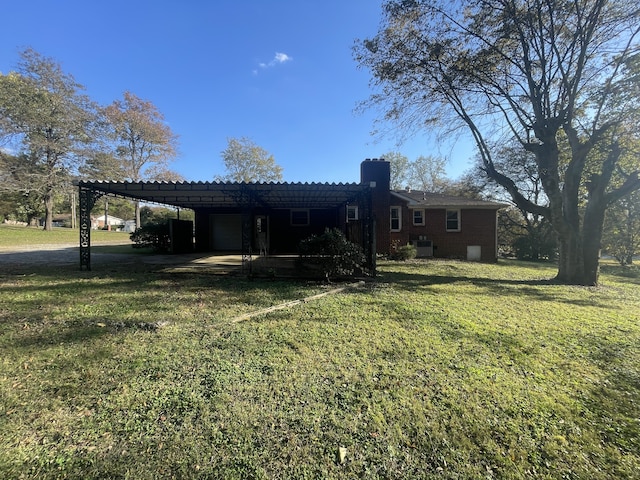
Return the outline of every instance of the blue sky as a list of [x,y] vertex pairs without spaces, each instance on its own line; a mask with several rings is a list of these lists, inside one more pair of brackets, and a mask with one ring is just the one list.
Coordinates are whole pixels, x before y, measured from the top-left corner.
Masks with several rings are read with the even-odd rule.
[[353,40],[375,35],[381,18],[380,0],[190,0],[68,1],[34,0],[26,2],[5,2],[0,31],[0,71],[6,73],[15,68],[21,48],[30,47],[61,64],[64,71],[73,75],[90,97],[104,106],[121,97],[126,90],[155,104],[179,139],[180,157],[170,166],[189,180],[211,180],[225,171],[220,152],[226,148],[228,137],[248,137],[272,154],[282,168],[285,182],[358,182],[360,161],[397,150],[412,160],[420,155],[438,155],[449,159],[447,175],[454,179],[469,167],[470,150],[460,139],[454,146],[436,144],[429,135],[413,137],[400,146],[393,135],[380,139],[371,135],[376,112],[354,113],[355,106],[370,95],[368,71],[358,69],[352,55]]

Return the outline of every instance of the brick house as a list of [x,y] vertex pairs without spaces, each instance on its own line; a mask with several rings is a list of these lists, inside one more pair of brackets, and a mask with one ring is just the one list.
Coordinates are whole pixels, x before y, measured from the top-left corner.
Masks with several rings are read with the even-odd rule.
[[327,228],[341,229],[350,240],[361,245],[374,271],[376,254],[389,254],[395,246],[411,243],[416,245],[420,256],[455,257],[492,262],[497,260],[496,212],[503,204],[436,195],[420,192],[394,191],[390,190],[390,163],[384,160],[366,160],[361,163],[361,182],[344,184],[312,183],[162,182],[82,181],[78,183],[80,194],[80,242],[81,266],[90,267],[90,249],[89,212],[101,195],[111,195],[194,210],[195,224],[190,221],[171,221],[170,228],[175,253],[190,251],[240,253],[248,259],[254,254],[265,255],[295,254],[300,241],[310,235],[321,233]]
[[456,258],[486,262],[497,262],[497,211],[507,205],[500,203],[455,196],[408,190],[395,191],[390,189],[390,162],[378,160],[370,160],[362,163],[361,168],[362,181],[370,182],[373,192],[372,203],[376,221],[378,253],[391,253],[399,246],[411,244],[417,247],[418,257],[431,257]]

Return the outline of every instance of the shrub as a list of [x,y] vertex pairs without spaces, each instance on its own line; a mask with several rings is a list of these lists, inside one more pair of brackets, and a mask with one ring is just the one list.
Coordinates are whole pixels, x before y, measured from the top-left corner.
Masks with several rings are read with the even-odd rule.
[[417,254],[417,248],[413,245],[405,245],[397,247],[391,254],[390,257],[393,260],[399,260],[404,261],[416,258]]
[[136,229],[130,236],[134,248],[151,248],[156,252],[170,252],[170,242],[169,225],[166,223],[151,223]]
[[352,275],[358,271],[362,271],[366,264],[366,258],[360,246],[347,240],[344,234],[338,229],[326,229],[324,233],[320,235],[314,235],[301,241],[299,245],[300,258],[298,264],[300,267],[304,264],[311,264],[319,267],[328,281],[337,275]]

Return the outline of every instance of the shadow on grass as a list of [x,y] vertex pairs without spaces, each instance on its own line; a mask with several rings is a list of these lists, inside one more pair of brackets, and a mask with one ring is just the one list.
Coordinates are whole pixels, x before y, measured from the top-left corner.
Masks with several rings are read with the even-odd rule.
[[640,285],[640,266],[636,265],[629,265],[623,266],[616,264],[606,264],[601,266],[601,273],[625,279],[625,281],[639,285]]
[[99,327],[102,322],[93,322],[95,323],[87,322],[82,324],[68,325],[57,325],[51,328],[37,328],[37,324],[31,323],[30,330],[42,330],[35,333],[27,333],[14,341],[14,345],[18,347],[28,348],[36,346],[39,347],[67,345],[71,345],[84,342],[89,341],[112,334],[114,330],[110,328]]
[[[242,275],[222,275],[203,270],[190,270],[182,272],[166,272],[166,265],[140,262],[127,265],[119,265],[92,271],[81,271],[69,265],[38,267],[25,274],[20,268],[15,272],[0,272],[0,310],[7,312],[0,316],[0,342],[11,341],[12,345],[31,350],[35,346],[70,345],[126,330],[153,330],[152,323],[169,319],[173,322],[193,322],[195,318],[206,318],[207,322],[225,318],[225,309],[236,304],[244,308],[259,308],[301,298],[309,287],[313,288],[316,283],[278,279],[250,279]],[[11,340],[3,339],[5,332]]]
[[581,299],[575,298],[562,298],[552,287],[567,285],[552,279],[524,279],[496,278],[472,276],[461,274],[447,275],[411,272],[386,272],[379,278],[386,282],[391,282],[399,289],[413,292],[428,289],[433,286],[444,285],[459,285],[468,284],[479,288],[477,295],[488,295],[507,297],[511,295],[525,296],[537,301],[561,302],[578,306],[595,306],[605,308],[620,308],[594,298]]
[[543,286],[558,285],[553,279],[498,279],[482,277],[476,277],[464,275],[445,275],[424,273],[386,272],[381,277],[384,281],[391,282],[399,288],[414,291],[421,288],[437,285],[470,284],[492,290],[503,290],[509,287],[519,287],[518,290],[530,295],[545,296],[545,293],[540,291],[537,287]]

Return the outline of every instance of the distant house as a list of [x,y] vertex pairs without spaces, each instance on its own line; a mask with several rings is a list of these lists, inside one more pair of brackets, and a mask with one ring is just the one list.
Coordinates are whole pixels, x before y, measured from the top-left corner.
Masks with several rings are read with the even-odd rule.
[[104,213],[102,216],[96,217],[92,217],[91,224],[91,228],[95,230],[99,229],[103,229],[107,226],[111,227],[112,230],[116,230],[125,227],[125,220],[115,216],[107,215],[107,219],[106,222]]
[[79,182],[81,224],[81,266],[89,266],[89,233],[82,231],[83,218],[101,195],[107,194],[194,210],[196,222],[176,221],[170,223],[171,234],[181,246],[174,251],[231,252],[240,253],[249,258],[254,254],[295,254],[301,240],[330,228],[339,228],[352,241],[361,245],[375,269],[375,254],[390,254],[397,245],[415,244],[421,257],[452,257],[491,262],[497,261],[497,210],[505,206],[497,203],[431,194],[426,192],[392,191],[390,187],[390,165],[388,161],[367,159],[361,163],[361,182],[348,184],[310,183],[166,182]]
[[129,233],[133,233],[136,229],[136,221],[134,220],[126,220],[124,223],[123,231]]

